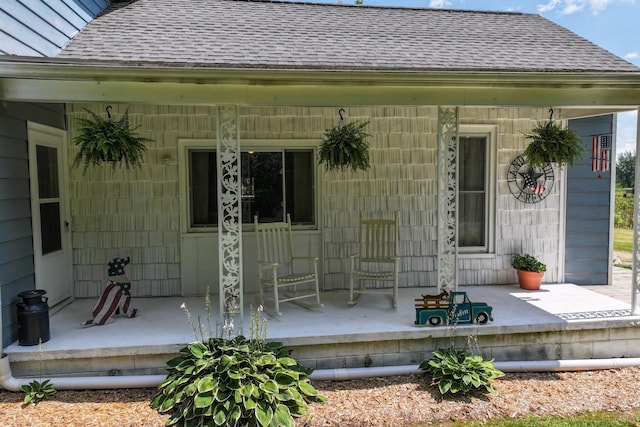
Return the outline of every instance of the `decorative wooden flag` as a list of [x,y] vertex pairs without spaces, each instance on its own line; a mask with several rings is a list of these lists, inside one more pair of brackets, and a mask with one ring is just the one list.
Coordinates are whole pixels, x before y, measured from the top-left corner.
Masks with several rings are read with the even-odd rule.
[[592,171],[609,171],[610,167],[610,159],[611,139],[611,135],[597,135],[592,137]]
[[525,174],[521,174],[524,180],[525,184],[530,191],[538,195],[544,193],[545,187],[538,183],[538,179],[544,174],[530,171]]

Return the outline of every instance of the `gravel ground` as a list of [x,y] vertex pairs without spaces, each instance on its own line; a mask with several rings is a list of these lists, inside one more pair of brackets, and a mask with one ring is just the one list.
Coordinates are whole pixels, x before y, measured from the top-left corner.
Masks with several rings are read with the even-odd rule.
[[[331,426],[414,426],[418,424],[440,425],[452,421],[480,421],[492,418],[517,418],[529,415],[552,415],[569,416],[590,411],[625,413],[640,411],[640,367],[611,370],[558,373],[531,373],[509,374],[495,381],[496,394],[442,399],[427,377],[418,375],[376,378],[335,382],[315,382],[315,387],[329,399],[326,403],[311,405],[306,417],[297,422],[298,427]],[[0,424],[4,427],[86,426],[99,427],[138,427],[163,426],[167,417],[159,415],[148,406],[156,389],[135,389],[102,391],[59,391],[52,398],[37,405],[22,406],[23,394],[0,391]]]

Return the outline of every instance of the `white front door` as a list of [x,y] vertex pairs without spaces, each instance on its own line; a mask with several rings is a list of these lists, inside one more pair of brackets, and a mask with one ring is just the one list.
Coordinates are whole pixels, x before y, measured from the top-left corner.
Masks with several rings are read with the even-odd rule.
[[72,296],[73,283],[70,221],[66,174],[66,158],[64,150],[65,131],[35,123],[28,122],[30,184],[35,273],[36,288],[46,290],[50,307]]

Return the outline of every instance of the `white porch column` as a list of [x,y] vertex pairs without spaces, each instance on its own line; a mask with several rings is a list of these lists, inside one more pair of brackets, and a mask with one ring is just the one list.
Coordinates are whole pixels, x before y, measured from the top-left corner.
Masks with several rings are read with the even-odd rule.
[[449,108],[438,107],[438,193],[437,198],[438,226],[437,281],[438,292],[443,290],[452,291],[458,290],[457,239],[457,219],[458,215],[457,202],[457,193],[458,188],[457,177],[459,113],[459,107]]
[[239,313],[242,320],[243,312],[242,250],[241,198],[240,143],[238,124],[238,108],[234,105],[217,107],[217,163],[218,185],[218,222],[220,314],[225,320],[232,319]]
[[638,295],[640,292],[639,271],[640,263],[638,247],[640,230],[639,231],[640,223],[640,107],[636,110],[638,111],[637,124],[636,147],[635,183],[634,186],[634,210],[633,253],[632,276],[632,295],[631,304],[632,314],[636,315],[640,313],[640,309],[638,306]]

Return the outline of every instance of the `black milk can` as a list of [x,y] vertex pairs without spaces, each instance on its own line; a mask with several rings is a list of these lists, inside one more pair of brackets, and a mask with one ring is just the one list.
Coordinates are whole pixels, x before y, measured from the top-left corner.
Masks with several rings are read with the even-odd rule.
[[44,343],[50,339],[49,322],[49,307],[47,303],[48,298],[42,296],[47,292],[44,290],[30,290],[18,293],[18,297],[22,298],[23,302],[17,303],[18,335],[19,345],[25,346],[38,345],[40,341]]

